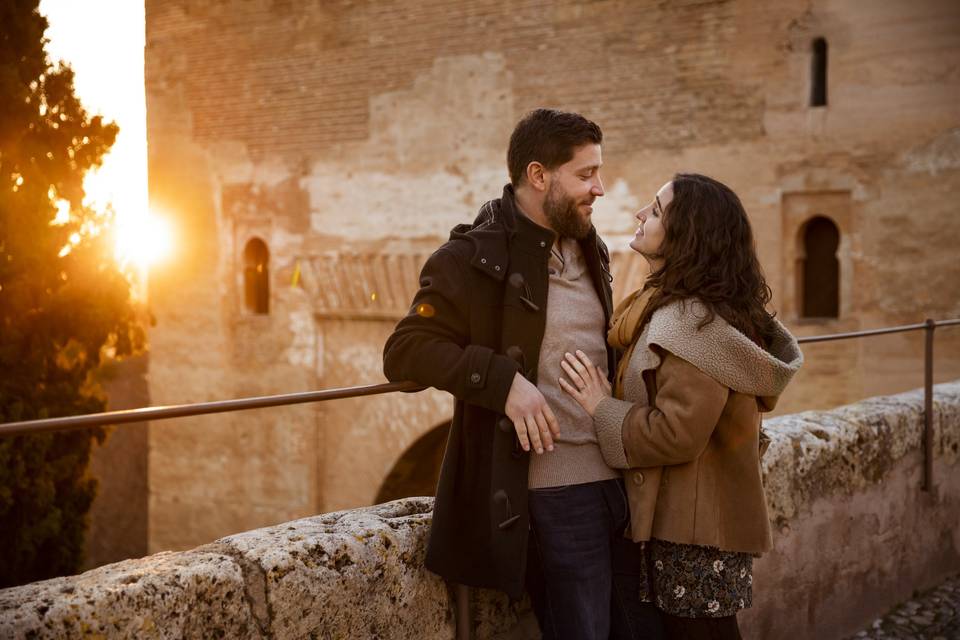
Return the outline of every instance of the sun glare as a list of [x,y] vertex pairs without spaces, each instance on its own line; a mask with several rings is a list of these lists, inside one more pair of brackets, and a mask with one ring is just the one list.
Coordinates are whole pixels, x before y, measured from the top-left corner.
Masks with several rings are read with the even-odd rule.
[[157,263],[170,255],[172,248],[172,235],[169,225],[166,220],[152,213],[137,215],[129,215],[116,220],[116,255],[121,262],[134,264],[143,270]]
[[70,205],[68,201],[61,199],[56,202],[56,206],[57,212],[55,217],[51,223],[53,225],[64,225],[68,223],[70,219]]
[[[85,177],[83,205],[95,211],[104,212],[111,208],[114,214],[110,231],[116,239],[115,255],[118,262],[137,267],[138,277],[145,288],[147,269],[171,254],[173,240],[170,228],[164,217],[156,215],[148,210],[145,96],[143,77],[144,25],[144,3],[125,0],[105,0],[95,3],[77,2],[73,0],[41,0],[40,10],[49,20],[46,48],[52,61],[64,60],[73,67],[75,92],[89,114],[101,114],[108,121],[116,122],[120,128],[116,141],[98,168],[90,170]],[[62,225],[71,221],[69,204],[58,200],[53,225]],[[95,235],[102,231],[94,223],[79,230],[82,236]],[[69,254],[79,241],[72,239],[61,251],[61,256]],[[91,11],[89,4],[96,4],[99,11]],[[101,20],[103,14],[111,15],[110,21]]]

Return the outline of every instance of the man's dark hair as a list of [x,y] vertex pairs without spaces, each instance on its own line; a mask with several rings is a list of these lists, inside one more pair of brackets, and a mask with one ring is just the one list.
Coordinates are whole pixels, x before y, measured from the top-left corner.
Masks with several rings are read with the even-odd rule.
[[602,131],[598,125],[576,113],[541,108],[530,112],[517,124],[511,136],[507,156],[507,161],[511,182],[515,188],[525,179],[527,165],[532,162],[538,162],[548,169],[553,169],[569,161],[573,156],[577,148],[587,143],[602,144]]

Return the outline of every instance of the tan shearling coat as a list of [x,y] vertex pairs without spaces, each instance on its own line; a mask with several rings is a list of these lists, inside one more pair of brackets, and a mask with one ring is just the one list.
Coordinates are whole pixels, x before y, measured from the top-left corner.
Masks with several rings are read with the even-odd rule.
[[759,447],[760,412],[772,410],[778,398],[803,361],[796,339],[777,321],[778,335],[766,351],[718,316],[701,330],[697,325],[705,318],[706,308],[698,301],[675,302],[657,310],[639,337],[624,376],[624,400],[609,398],[600,402],[593,417],[604,458],[611,467],[624,469],[631,516],[631,532],[634,542],[655,538],[677,543],[703,545],[728,551],[760,553],[770,548],[771,538],[761,474]]

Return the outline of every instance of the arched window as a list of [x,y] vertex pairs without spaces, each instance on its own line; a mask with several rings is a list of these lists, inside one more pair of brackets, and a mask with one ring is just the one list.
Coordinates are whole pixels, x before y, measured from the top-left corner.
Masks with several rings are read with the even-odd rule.
[[451,423],[447,421],[433,428],[412,444],[396,462],[384,481],[375,499],[377,504],[401,498],[416,496],[434,496],[440,472],[441,465]]
[[802,316],[809,318],[839,318],[839,261],[837,255],[840,238],[839,230],[833,221],[823,216],[816,216],[808,221],[801,230],[802,244],[801,286]]
[[244,251],[244,293],[245,307],[249,312],[257,314],[269,314],[269,252],[265,243],[260,238],[253,238],[247,242]]
[[828,47],[825,38],[815,38],[812,43],[811,70],[811,83],[810,106],[814,107],[827,105],[827,75]]

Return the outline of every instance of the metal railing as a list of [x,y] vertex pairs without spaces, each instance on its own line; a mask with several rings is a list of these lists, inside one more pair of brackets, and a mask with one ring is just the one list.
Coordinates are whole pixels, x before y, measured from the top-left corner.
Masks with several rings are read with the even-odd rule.
[[[424,386],[411,382],[398,382],[305,392],[168,406],[150,407],[93,414],[13,422],[0,424],[0,437],[140,422],[289,405],[406,391],[411,392],[423,390]],[[797,338],[799,343],[804,344],[850,339],[923,330],[925,334],[924,369],[924,428],[923,439],[924,461],[923,490],[929,492],[933,487],[933,382],[934,330],[939,327],[960,325],[959,318],[936,321],[929,319],[922,323],[868,330]],[[470,639],[470,616],[469,587],[456,584],[457,638]]]
[[[398,382],[276,395],[252,397],[230,400],[114,411],[92,414],[13,422],[0,424],[0,437],[61,430],[72,430],[96,426],[113,425],[272,407],[399,392],[411,392],[423,390],[424,386],[411,382]],[[959,319],[929,320],[920,323],[868,330],[797,338],[803,344],[842,340],[923,330],[925,334],[924,369],[924,432],[923,436],[924,464],[923,491],[932,491],[933,426],[932,396],[933,376],[933,338],[935,328],[960,325]]]
[[921,323],[870,330],[798,338],[799,343],[804,344],[874,336],[923,330],[925,334],[924,367],[924,424],[923,439],[924,469],[922,490],[930,493],[933,488],[933,384],[934,330],[938,327],[960,325],[960,319],[935,320],[927,319]]
[[[399,392],[414,392],[424,390],[425,386],[412,382],[395,382],[313,391],[167,406],[148,407],[91,414],[0,423],[0,437],[63,430],[72,430],[90,427],[162,420],[183,417],[290,405]],[[960,325],[960,318],[934,321],[929,319],[922,323],[851,332],[802,337],[798,338],[800,344],[814,343],[924,330],[926,334],[925,347],[925,407],[932,407],[933,332],[938,327]]]
[[231,400],[196,403],[168,406],[149,407],[92,414],[5,423],[0,423],[0,437],[61,430],[72,430],[99,426],[160,420],[183,417],[264,408],[407,391],[419,391],[426,388],[413,382],[398,382],[276,395],[252,397]]

